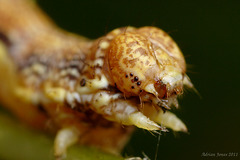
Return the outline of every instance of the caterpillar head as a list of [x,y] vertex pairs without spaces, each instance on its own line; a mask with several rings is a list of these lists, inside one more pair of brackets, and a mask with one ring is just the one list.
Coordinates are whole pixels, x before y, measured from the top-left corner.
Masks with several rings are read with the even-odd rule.
[[136,96],[150,94],[161,99],[166,99],[173,95],[177,95],[182,93],[185,76],[186,67],[184,58],[180,50],[177,45],[168,34],[161,30],[157,28],[153,27],[145,27],[138,29],[132,29],[117,35],[111,42],[109,47],[108,54],[108,62],[111,78],[112,76],[113,81],[119,90],[124,93],[125,97],[132,96]]

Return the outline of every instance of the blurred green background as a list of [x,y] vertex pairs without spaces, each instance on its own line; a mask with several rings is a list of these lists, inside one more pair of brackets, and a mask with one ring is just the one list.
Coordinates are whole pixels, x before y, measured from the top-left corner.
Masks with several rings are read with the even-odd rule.
[[[240,159],[240,105],[238,101],[240,98],[240,77],[240,48],[240,1],[236,0],[196,0],[175,1],[163,0],[127,0],[115,1],[93,0],[84,1],[76,0],[38,0],[37,2],[46,13],[61,27],[67,30],[93,39],[97,38],[118,27],[127,26],[131,26],[140,27],[149,25],[158,27],[169,33],[178,44],[185,56],[188,66],[188,74],[197,89],[201,95],[201,98],[193,92],[186,92],[184,96],[180,99],[180,109],[175,111],[180,118],[185,122],[189,130],[189,134],[177,133],[165,133],[161,136],[158,153],[158,159],[212,159],[217,157],[203,156],[203,153],[238,153],[238,157],[224,157],[227,159]],[[148,131],[138,130],[135,134],[123,153],[125,155],[142,156],[142,151],[153,160],[155,156],[157,141],[157,137],[152,136]]]

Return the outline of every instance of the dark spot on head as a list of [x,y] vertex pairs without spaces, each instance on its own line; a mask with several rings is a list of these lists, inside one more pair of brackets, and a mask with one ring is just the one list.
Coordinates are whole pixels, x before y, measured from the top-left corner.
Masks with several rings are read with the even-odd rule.
[[131,78],[133,75],[133,73],[130,73]]
[[138,81],[138,77],[136,75],[134,78],[134,81]]
[[143,92],[142,88],[140,91],[141,92]]
[[86,84],[86,80],[84,79],[83,78],[80,82],[81,87],[82,86],[85,86]]
[[137,83],[138,86],[142,84],[141,83],[139,80]]
[[125,77],[128,78],[128,75],[126,73]]
[[131,86],[132,89],[134,89],[134,86]]

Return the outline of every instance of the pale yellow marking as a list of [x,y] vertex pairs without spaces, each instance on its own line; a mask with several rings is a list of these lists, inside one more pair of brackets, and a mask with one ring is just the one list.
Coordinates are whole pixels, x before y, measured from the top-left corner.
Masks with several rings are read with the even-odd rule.
[[79,86],[77,90],[79,94],[87,94],[92,93],[98,90],[98,89],[102,89],[107,87],[108,85],[108,81],[104,75],[103,76],[102,74],[101,79],[95,78],[97,79],[86,80],[86,85],[84,86]]
[[28,76],[33,73],[31,72],[34,71],[30,68],[26,68],[24,69],[23,69],[22,73],[26,76]]
[[33,91],[29,89],[19,87],[14,90],[16,91],[14,91],[16,96],[21,98],[21,100],[22,100],[29,103],[30,102],[32,102],[32,99]]
[[45,73],[46,71],[46,67],[43,65],[38,63],[34,63],[36,64],[33,64],[32,68],[33,72],[35,72],[41,75]]
[[67,74],[67,70],[65,69],[60,71],[60,76],[66,76]]
[[106,39],[112,40],[114,37],[115,36],[109,35],[105,36],[108,38]]
[[99,66],[103,66],[104,63],[102,59],[96,59],[94,62],[94,66],[98,66],[97,65]]
[[121,33],[121,30],[120,29],[116,29],[112,31],[115,35],[117,35]]
[[48,98],[51,100],[55,101],[56,102],[63,102],[65,100],[66,94],[66,90],[63,88],[58,87],[60,88],[54,88],[49,86],[45,86],[45,94],[47,97]]
[[100,44],[101,49],[107,49],[109,46],[110,45],[109,42],[105,41],[102,41]]
[[77,69],[70,69],[69,68],[68,73],[72,75],[72,76],[79,77],[80,75]]

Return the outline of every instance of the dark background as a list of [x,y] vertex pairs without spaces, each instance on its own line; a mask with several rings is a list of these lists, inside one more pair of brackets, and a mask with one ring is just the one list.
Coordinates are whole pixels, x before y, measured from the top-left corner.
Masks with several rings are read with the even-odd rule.
[[[83,1],[77,0],[39,0],[38,3],[59,26],[69,31],[77,33],[93,39],[97,38],[118,27],[127,26],[133,26],[137,27],[146,26],[156,26],[163,29],[171,35],[178,44],[185,56],[188,66],[188,74],[197,89],[201,95],[201,98],[193,92],[187,92],[180,100],[181,108],[177,111],[177,115],[185,122],[189,130],[189,134],[177,133],[170,132],[161,136],[158,153],[158,159],[219,159],[219,157],[210,157],[203,156],[203,153],[227,153],[231,152],[238,153],[238,157],[225,157],[225,159],[240,159],[240,106],[239,102],[240,98],[239,90],[240,90],[239,80],[240,68],[239,62],[240,56],[240,30],[240,1],[235,0],[213,0],[205,1],[195,0],[177,1],[161,0],[157,1],[151,0],[108,1],[100,0],[88,0]],[[142,156],[142,151],[153,160],[154,160],[157,142],[157,137],[152,136],[148,131],[138,130],[135,134],[125,150],[124,155]]]

